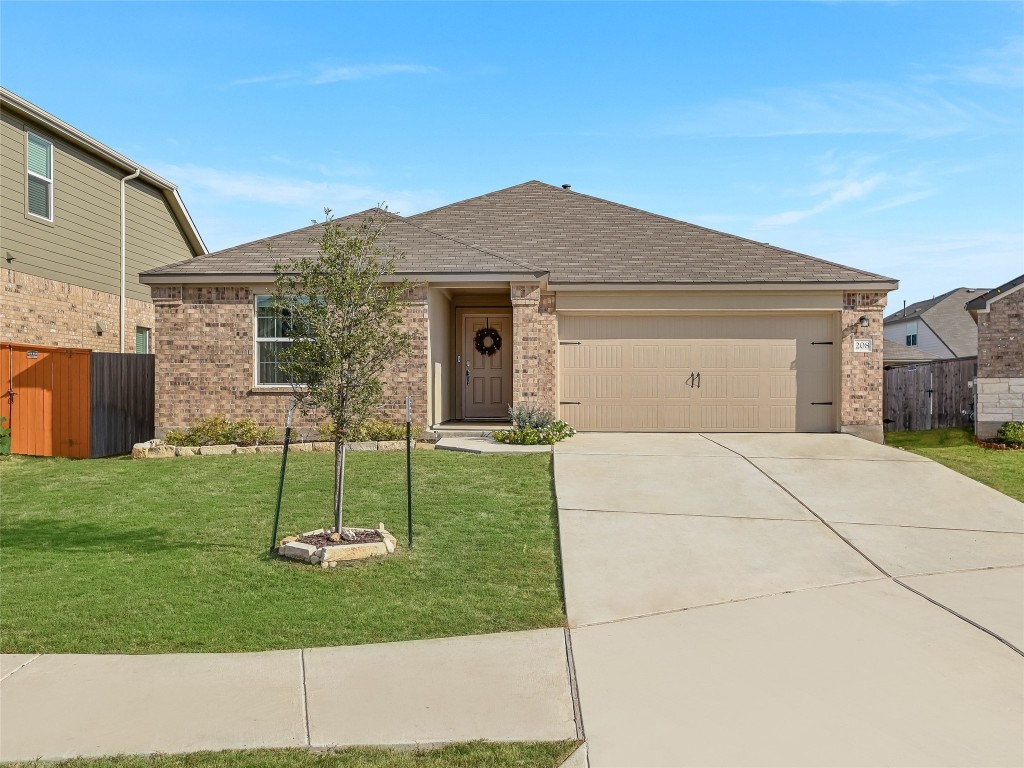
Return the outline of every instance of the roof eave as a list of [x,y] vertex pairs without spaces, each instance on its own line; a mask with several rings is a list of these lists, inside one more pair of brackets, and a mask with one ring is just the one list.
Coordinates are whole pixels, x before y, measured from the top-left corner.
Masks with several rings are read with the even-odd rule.
[[[264,284],[273,283],[276,279],[276,273],[233,273],[229,272],[217,273],[212,272],[198,273],[148,273],[144,272],[139,275],[140,282],[147,285],[214,284]],[[405,279],[421,280],[428,279],[438,282],[502,282],[542,280],[546,273],[530,272],[403,272],[384,278],[385,282]]]
[[657,291],[661,290],[728,291],[836,291],[840,290],[873,291],[895,291],[898,287],[898,281],[833,281],[751,282],[632,282],[626,283],[596,282],[558,282],[553,280],[549,283],[551,290],[600,292],[605,291]]

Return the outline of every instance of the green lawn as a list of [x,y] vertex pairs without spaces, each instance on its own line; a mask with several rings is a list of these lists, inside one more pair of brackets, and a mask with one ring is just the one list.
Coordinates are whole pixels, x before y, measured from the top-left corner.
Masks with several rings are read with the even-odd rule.
[[931,459],[1017,499],[1024,502],[1024,451],[996,450],[982,448],[973,442],[972,432],[968,429],[952,428],[907,432],[886,432],[886,445],[903,448]]
[[[132,756],[91,759],[77,759],[46,764],[57,768],[284,768],[292,766],[299,768],[553,768],[560,765],[577,746],[577,742],[531,743],[500,743],[472,742],[416,751],[361,747],[330,751],[313,751],[296,749],[207,752],[178,755]],[[13,763],[10,768],[41,765],[37,763]]]
[[[561,626],[564,620],[557,552],[556,518],[549,455],[477,456],[447,452],[418,451],[414,454],[415,548],[405,549],[405,458],[403,453],[354,453],[348,457],[345,524],[373,526],[382,521],[402,542],[396,557],[326,570],[267,556],[280,457],[255,455],[133,461],[129,459],[76,460],[15,458],[0,463],[0,582],[1,586],[0,651],[26,653],[140,653],[242,651],[355,644]],[[330,525],[332,454],[296,453],[290,457],[280,536]]]

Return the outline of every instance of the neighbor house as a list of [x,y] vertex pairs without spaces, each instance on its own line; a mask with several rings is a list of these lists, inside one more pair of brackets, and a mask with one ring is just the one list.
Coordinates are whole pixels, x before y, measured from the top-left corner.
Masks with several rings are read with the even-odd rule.
[[966,309],[977,322],[978,338],[978,370],[975,389],[975,430],[978,437],[990,439],[1004,422],[1011,421],[1024,421],[1024,274],[967,302]]
[[978,341],[977,326],[964,307],[965,303],[988,289],[957,288],[939,296],[907,306],[893,313],[884,319],[884,335],[886,340],[899,343],[941,359],[972,357],[978,355]]
[[[398,418],[406,395],[413,396],[415,423],[429,427],[450,421],[501,420],[510,404],[529,403],[548,409],[583,431],[702,431],[847,432],[882,440],[882,313],[896,280],[534,181],[408,217],[366,211],[340,220],[353,225],[372,215],[388,215],[387,244],[405,255],[397,271],[419,283],[407,296],[404,321],[419,339],[387,375],[386,414]],[[157,428],[181,427],[212,413],[282,425],[290,393],[275,359],[275,351],[287,342],[271,300],[275,263],[318,255],[312,242],[323,226],[316,225],[145,272],[140,280],[151,287],[157,318]]]
[[0,298],[0,341],[110,352],[150,352],[153,343],[154,313],[149,287],[138,280],[141,271],[207,253],[205,246],[173,184],[6,89],[0,87],[0,140],[2,148],[2,205],[0,209],[0,280],[4,289]]

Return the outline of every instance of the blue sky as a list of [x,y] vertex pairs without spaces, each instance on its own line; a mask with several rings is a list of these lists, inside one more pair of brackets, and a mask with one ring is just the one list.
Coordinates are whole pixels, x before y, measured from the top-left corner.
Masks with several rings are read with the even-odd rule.
[[32,3],[4,2],[0,21],[0,81],[8,88],[175,182],[212,250],[306,225],[328,205],[341,215],[382,202],[406,215],[533,178],[898,278],[902,289],[890,297],[890,308],[960,286],[991,287],[1024,272],[1024,5],[1017,3],[666,3],[638,4]]

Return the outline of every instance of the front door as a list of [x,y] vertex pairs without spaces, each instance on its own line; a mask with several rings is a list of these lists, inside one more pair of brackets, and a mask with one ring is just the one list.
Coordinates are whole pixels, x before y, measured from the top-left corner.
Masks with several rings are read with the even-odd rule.
[[458,374],[463,388],[463,419],[506,419],[512,396],[511,345],[511,315],[477,314],[467,314],[463,318],[461,368]]

